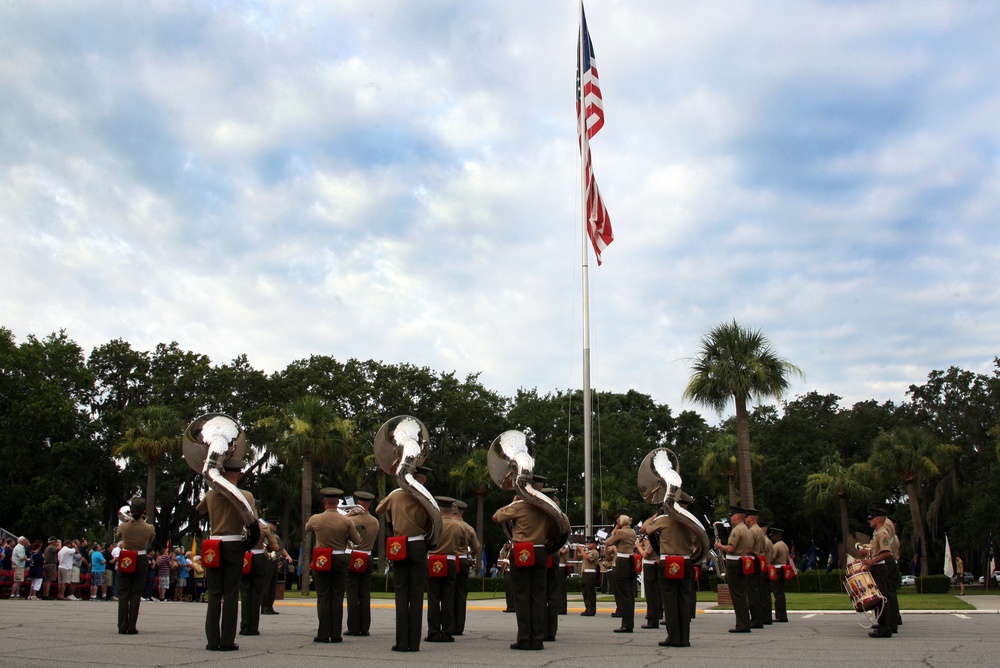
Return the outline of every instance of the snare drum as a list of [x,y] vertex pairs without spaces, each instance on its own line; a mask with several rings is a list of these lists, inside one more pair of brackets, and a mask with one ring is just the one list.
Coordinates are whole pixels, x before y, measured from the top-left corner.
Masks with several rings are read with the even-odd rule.
[[873,577],[866,566],[860,561],[853,561],[847,568],[846,582],[849,595],[857,612],[867,611],[877,608],[881,603],[882,597]]

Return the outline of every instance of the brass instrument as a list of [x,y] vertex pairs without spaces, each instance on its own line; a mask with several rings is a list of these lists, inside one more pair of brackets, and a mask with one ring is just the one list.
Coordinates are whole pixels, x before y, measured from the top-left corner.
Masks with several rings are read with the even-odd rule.
[[679,461],[675,453],[665,448],[658,448],[648,453],[640,465],[637,475],[637,482],[640,494],[650,504],[662,504],[663,513],[675,520],[693,534],[696,539],[696,550],[689,556],[693,564],[699,563],[710,550],[709,538],[704,527],[698,519],[687,510],[677,505],[681,492],[682,479],[679,474]]
[[245,434],[239,424],[229,416],[217,413],[209,413],[194,420],[185,430],[182,440],[183,456],[191,468],[202,475],[210,487],[226,497],[237,509],[244,523],[243,540],[246,549],[253,549],[259,541],[261,528],[255,511],[237,487],[224,478],[223,471],[227,460],[237,460],[242,462],[246,447]]
[[391,418],[380,427],[374,442],[374,451],[380,470],[386,474],[395,475],[400,489],[414,497],[424,508],[431,520],[431,527],[425,535],[425,540],[430,548],[436,547],[442,528],[441,510],[436,501],[426,488],[413,477],[416,467],[424,463],[429,451],[429,435],[426,426],[419,420],[413,417],[404,415]]
[[[571,530],[568,520],[557,504],[547,496],[534,488],[531,484],[534,460],[528,453],[525,434],[517,430],[508,430],[499,435],[492,443],[488,452],[488,467],[491,478],[502,490],[515,490],[521,499],[544,510],[554,521],[556,530],[546,543],[545,548],[550,555],[556,552],[567,542]],[[511,539],[509,527],[505,525],[504,530]]]
[[130,504],[127,504],[120,507],[118,512],[118,516],[121,523],[132,521],[131,508]]
[[[718,573],[724,580],[726,576],[726,560],[724,555],[718,550],[713,547],[710,551]],[[715,541],[721,543],[722,541],[719,528],[721,527],[726,528],[725,522],[721,520],[711,522],[706,514],[705,519],[706,523],[711,525],[713,529],[713,533]]]

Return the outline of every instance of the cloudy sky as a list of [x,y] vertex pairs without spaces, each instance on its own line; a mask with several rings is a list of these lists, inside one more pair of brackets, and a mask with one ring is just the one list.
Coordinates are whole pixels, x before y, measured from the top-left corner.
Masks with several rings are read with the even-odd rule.
[[[481,371],[485,386],[510,396],[521,386],[546,391],[581,386],[581,213],[574,93],[578,7],[576,0],[468,0],[39,2],[0,5],[0,322],[21,340],[63,329],[86,349],[121,337],[143,351],[172,340],[221,364],[245,352],[254,366],[270,372],[311,354],[409,363],[464,375]],[[594,0],[586,7],[603,89],[607,125],[592,141],[595,171],[617,235],[599,267],[589,260],[593,386],[608,391],[638,390],[677,410],[696,407],[680,400],[702,333],[728,319],[763,330],[780,353],[805,371],[792,392],[837,393],[846,405],[866,399],[904,401],[907,387],[950,365],[989,373],[1000,336],[1000,120],[998,2],[685,2],[678,0]]]

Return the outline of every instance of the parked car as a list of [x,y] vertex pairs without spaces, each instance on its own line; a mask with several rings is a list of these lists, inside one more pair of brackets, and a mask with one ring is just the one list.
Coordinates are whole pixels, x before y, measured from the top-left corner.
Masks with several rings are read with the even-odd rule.
[[[996,570],[998,571],[994,571],[994,578],[998,585],[1000,585],[1000,570]],[[985,584],[985,577],[980,575],[979,580],[979,584]]]
[[[969,571],[964,571],[963,578],[966,584],[973,584],[974,580],[974,575]],[[958,574],[952,577],[952,584],[958,584]],[[982,577],[980,580],[982,581]]]
[[903,575],[901,582],[902,586],[915,586],[915,581],[916,579],[914,575]]

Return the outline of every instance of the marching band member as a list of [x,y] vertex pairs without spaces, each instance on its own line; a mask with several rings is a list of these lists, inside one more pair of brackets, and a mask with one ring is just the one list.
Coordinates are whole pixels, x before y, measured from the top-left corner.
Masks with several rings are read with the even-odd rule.
[[464,632],[466,618],[469,574],[471,565],[477,561],[482,549],[474,528],[464,521],[463,512],[468,506],[464,501],[456,500],[454,505],[455,509],[455,514],[454,518],[462,530],[458,555],[458,575],[455,588],[455,625],[454,636],[461,636]]
[[375,565],[372,555],[372,549],[378,536],[379,522],[370,512],[370,507],[375,495],[370,492],[362,490],[355,492],[354,496],[357,506],[347,514],[355,525],[361,537],[361,542],[352,544],[349,557],[350,561],[346,584],[347,609],[346,636],[368,636],[371,622],[371,578]]
[[727,544],[716,541],[715,548],[725,553],[727,561],[726,574],[733,603],[736,620],[736,626],[728,631],[732,633],[751,633],[751,628],[749,603],[747,595],[747,581],[752,575],[744,575],[743,564],[743,557],[749,555],[751,551],[751,538],[749,530],[744,521],[746,517],[746,510],[733,505],[730,509],[731,515],[730,519],[731,529]]
[[141,597],[145,584],[148,567],[146,552],[155,536],[155,529],[145,521],[145,499],[133,499],[130,504],[131,519],[118,526],[117,533],[122,539],[118,563],[118,634],[137,634],[136,626]]
[[632,633],[634,625],[635,588],[635,574],[633,557],[636,535],[631,526],[631,518],[625,509],[620,509],[616,517],[616,526],[606,541],[606,547],[615,547],[617,554],[613,569],[613,574],[615,585],[615,594],[618,610],[621,615],[621,623],[619,628],[614,629],[614,633]]
[[427,614],[428,636],[423,639],[428,642],[454,642],[453,634],[455,627],[455,586],[457,578],[457,556],[462,534],[461,526],[454,518],[454,498],[438,495],[435,499],[438,503],[442,516],[442,530],[436,546],[429,551],[427,589],[428,610]]
[[359,545],[362,540],[357,528],[351,519],[337,510],[343,492],[340,488],[327,487],[320,490],[323,499],[324,511],[310,517],[305,526],[305,531],[314,533],[315,538],[311,566],[314,572],[317,596],[318,631],[313,640],[318,643],[338,643],[342,641],[343,608],[348,566],[347,545],[349,541]]

